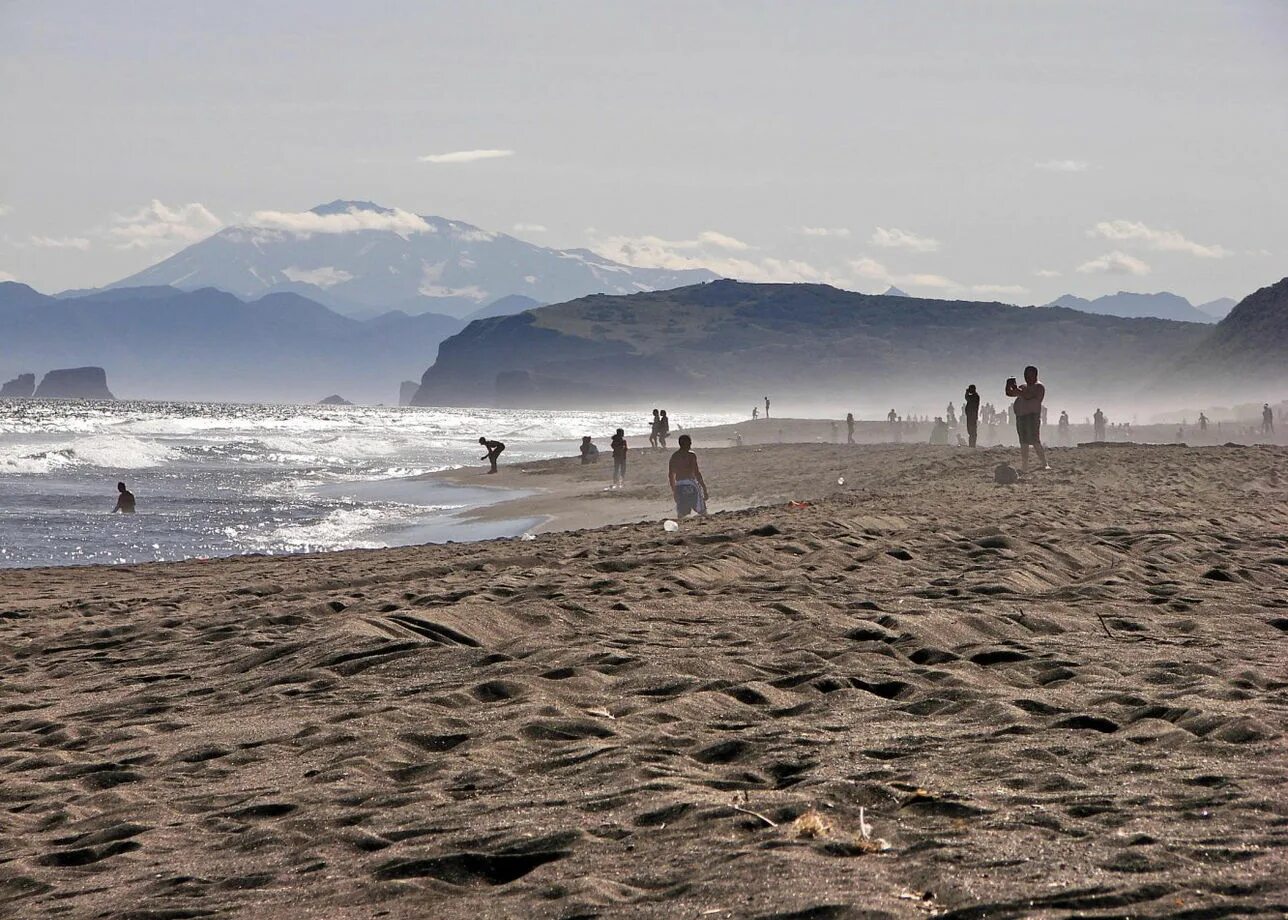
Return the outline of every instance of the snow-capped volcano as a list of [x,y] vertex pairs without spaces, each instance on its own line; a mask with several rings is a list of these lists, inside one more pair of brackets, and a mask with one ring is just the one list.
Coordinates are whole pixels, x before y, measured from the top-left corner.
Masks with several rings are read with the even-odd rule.
[[298,293],[350,315],[367,315],[398,309],[411,313],[434,312],[463,317],[503,297],[516,294],[549,304],[595,293],[621,294],[673,288],[717,277],[706,270],[673,270],[631,267],[582,249],[562,250],[543,247],[459,221],[416,214],[363,201],[335,201],[304,212],[257,211],[252,223],[229,227],[110,287],[168,285],[187,290],[212,286],[249,300],[282,290]]

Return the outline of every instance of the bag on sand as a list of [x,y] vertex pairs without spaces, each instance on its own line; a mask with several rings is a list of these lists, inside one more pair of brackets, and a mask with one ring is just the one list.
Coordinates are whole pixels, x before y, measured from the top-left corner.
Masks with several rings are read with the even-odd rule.
[[1018,472],[1007,463],[1001,463],[995,468],[994,477],[996,483],[1003,485],[1011,485],[1017,483],[1019,478]]

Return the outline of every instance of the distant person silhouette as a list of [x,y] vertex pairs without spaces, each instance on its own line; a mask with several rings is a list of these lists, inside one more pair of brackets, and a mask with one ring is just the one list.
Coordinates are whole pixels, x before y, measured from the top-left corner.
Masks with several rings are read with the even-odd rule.
[[847,444],[851,445],[855,444],[854,434],[855,428],[855,420],[852,412],[847,414],[846,418],[847,432]]
[[597,462],[599,457],[599,451],[597,447],[593,442],[591,436],[584,436],[580,445],[581,463],[584,465]]
[[1198,418],[1199,429],[1201,433],[1206,433],[1208,424],[1208,420],[1205,414],[1201,412]]
[[1094,439],[1097,441],[1106,441],[1106,417],[1100,408],[1097,408],[1093,416],[1093,423]]
[[759,417],[759,407],[753,407],[752,417],[751,415],[752,420],[757,420]]
[[943,417],[935,417],[928,443],[932,445],[945,445],[949,444],[949,429]]
[[701,473],[696,455],[691,450],[691,438],[688,434],[680,436],[678,440],[679,448],[673,454],[669,462],[668,476],[676,506],[677,517],[683,518],[691,513],[705,514],[708,491]]
[[977,447],[978,428],[980,409],[980,397],[974,384],[969,384],[965,392],[962,412],[968,435],[968,443],[971,448]]
[[478,442],[486,448],[487,452],[485,456],[479,459],[490,461],[489,475],[497,473],[497,459],[505,449],[505,443],[495,440],[490,440],[485,437],[479,437]]
[[1268,403],[1263,404],[1261,433],[1264,435],[1272,435],[1274,432],[1274,413]]
[[765,411],[765,419],[770,419],[770,399],[767,395],[764,399]]
[[650,431],[650,447],[655,448],[659,447],[658,440],[658,432],[660,425],[660,413],[658,409],[652,409],[652,419]]
[[628,447],[623,428],[618,428],[610,442],[613,460],[613,488],[620,488],[625,484],[626,472],[626,463]]
[[666,441],[669,436],[670,430],[670,424],[666,409],[661,411],[659,416],[658,429],[658,440],[660,445],[664,450],[667,446]]
[[112,513],[133,514],[136,512],[136,503],[134,494],[128,490],[124,482],[118,482],[117,486],[118,492],[118,499]]
[[1069,442],[1070,428],[1070,421],[1067,411],[1062,411],[1058,421],[1058,429],[1060,442],[1067,446]]
[[957,417],[954,405],[951,401],[947,407],[945,417],[948,425],[956,427],[957,423]]
[[1035,449],[1041,470],[1050,470],[1040,436],[1043,401],[1046,393],[1045,386],[1039,379],[1037,367],[1031,365],[1024,368],[1024,384],[1017,384],[1014,378],[1007,379],[1006,395],[1015,399],[1012,410],[1015,417],[1016,427],[1021,449],[1021,470],[1027,473],[1029,466],[1029,448]]

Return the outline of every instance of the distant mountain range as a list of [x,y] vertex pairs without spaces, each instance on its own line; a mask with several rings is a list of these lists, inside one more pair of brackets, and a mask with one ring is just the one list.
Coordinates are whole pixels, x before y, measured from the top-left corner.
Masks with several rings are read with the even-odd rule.
[[1213,332],[1209,325],[1148,318],[1119,318],[1059,307],[1037,309],[1001,304],[857,294],[823,285],[714,282],[667,291],[621,296],[596,295],[511,316],[478,320],[441,344],[437,361],[425,372],[413,402],[419,405],[582,407],[635,406],[665,401],[744,407],[769,394],[783,406],[836,405],[838,394],[903,410],[930,396],[943,402],[972,382],[999,405],[1003,380],[1032,362],[1039,366],[1053,393],[1063,400],[1121,402],[1166,371],[1179,356],[1193,352]]
[[429,312],[464,317],[514,294],[542,303],[559,302],[594,293],[629,293],[670,288],[716,278],[710,271],[636,268],[609,260],[584,249],[561,250],[543,247],[459,221],[416,215],[364,201],[336,201],[301,214],[273,214],[262,219],[263,226],[230,226],[151,267],[109,286],[114,288],[170,285],[185,290],[216,288],[250,301],[274,293],[296,293],[347,315],[363,317],[398,309],[410,314]]
[[118,397],[252,401],[313,402],[326,393],[341,393],[353,400],[397,404],[400,380],[417,375],[432,358],[441,340],[463,328],[462,320],[435,314],[409,315],[394,311],[362,322],[293,293],[275,293],[248,303],[228,293],[207,288],[189,292],[167,287],[115,289],[78,297],[51,298],[15,282],[0,282],[0,380],[44,368],[95,365],[106,368]]
[[1106,295],[1090,300],[1070,294],[1064,295],[1046,305],[1067,308],[1089,313],[1129,318],[1139,318],[1150,317],[1190,322],[1213,323],[1225,316],[1236,301],[1229,298],[1222,298],[1196,307],[1188,299],[1169,292],[1147,293],[1136,293],[1121,291],[1115,294]]

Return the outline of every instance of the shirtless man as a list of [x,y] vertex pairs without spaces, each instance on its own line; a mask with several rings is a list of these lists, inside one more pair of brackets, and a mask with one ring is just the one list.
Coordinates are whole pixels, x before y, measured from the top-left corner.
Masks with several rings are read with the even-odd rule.
[[506,445],[502,442],[494,440],[490,440],[485,437],[480,437],[478,440],[481,445],[485,446],[487,453],[481,460],[488,460],[490,464],[489,474],[493,474],[497,473],[497,459],[504,450]]
[[703,479],[696,456],[691,450],[691,437],[685,434],[680,436],[678,441],[679,447],[673,454],[669,463],[669,480],[676,506],[677,517],[682,518],[691,513],[706,514],[707,488]]
[[112,512],[112,513],[133,514],[136,512],[136,507],[135,496],[126,487],[125,482],[118,482],[118,500]]
[[1005,392],[1008,397],[1014,398],[1013,412],[1021,448],[1022,472],[1029,472],[1029,446],[1035,449],[1042,470],[1050,470],[1040,436],[1042,405],[1045,395],[1045,386],[1038,380],[1038,368],[1030,365],[1024,369],[1024,383],[1017,385],[1013,377],[1008,379]]

